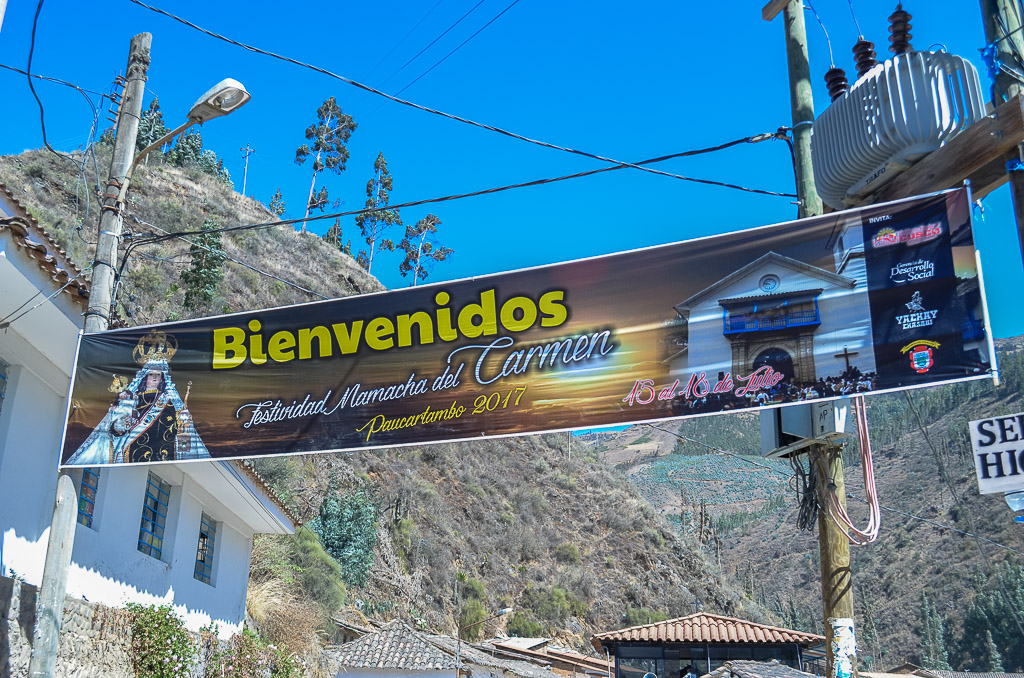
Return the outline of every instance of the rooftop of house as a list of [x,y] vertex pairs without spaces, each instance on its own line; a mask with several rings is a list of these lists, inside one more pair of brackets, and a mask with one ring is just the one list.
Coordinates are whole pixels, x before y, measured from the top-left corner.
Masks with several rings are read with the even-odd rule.
[[591,642],[599,653],[606,647],[611,650],[620,643],[639,643],[661,644],[665,643],[764,644],[797,643],[806,647],[826,642],[823,636],[756,623],[740,619],[700,612],[694,614],[664,621],[596,634],[592,637]]
[[83,271],[72,262],[66,251],[59,246],[54,238],[42,227],[25,206],[18,201],[13,191],[4,184],[0,184],[0,232],[5,230],[9,231],[15,244],[35,260],[40,268],[57,284],[60,291],[86,307],[89,293],[89,284],[84,278]]
[[773,660],[767,662],[747,660],[732,660],[726,662],[720,667],[705,675],[714,678],[809,678],[815,674],[806,673]]
[[387,669],[406,671],[420,671],[455,670],[456,666],[455,657],[439,649],[422,634],[400,620],[393,620],[379,629],[351,642],[329,651],[333,659],[346,668],[364,668]]

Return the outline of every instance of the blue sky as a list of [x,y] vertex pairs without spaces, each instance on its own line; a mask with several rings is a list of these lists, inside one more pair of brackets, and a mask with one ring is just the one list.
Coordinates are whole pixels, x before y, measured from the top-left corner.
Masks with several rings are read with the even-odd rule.
[[[358,3],[189,2],[153,0],[154,5],[231,38],[310,63],[396,94],[508,7],[507,11],[400,95],[414,102],[551,143],[631,162],[725,142],[791,125],[782,23],[761,20],[761,3],[630,3],[518,0],[424,0],[420,2]],[[257,149],[249,164],[247,192],[266,203],[280,186],[291,216],[301,216],[312,168],[294,165],[294,152],[321,102],[333,94],[359,126],[350,140],[348,170],[321,179],[343,210],[362,207],[375,156],[383,150],[395,180],[392,202],[399,203],[600,168],[604,163],[527,143],[387,101],[329,77],[218,41],[126,0],[113,0],[102,7],[68,0],[48,0],[40,12],[32,71],[103,93],[125,65],[130,36],[146,30],[154,35],[147,97],[159,96],[167,125],[177,125],[200,93],[225,76],[243,81],[254,98],[244,109],[201,128],[206,147],[219,153],[241,190],[243,145]],[[430,274],[431,283],[642,247],[792,219],[796,209],[789,198],[751,194],[627,169],[560,183],[404,210],[402,219],[410,224],[432,212],[440,218],[439,236],[456,254]],[[1015,298],[1022,282],[1021,255],[1006,187],[984,200],[984,219],[976,223],[996,337],[1024,334]],[[791,164],[785,143],[773,141],[658,164],[664,171],[786,193],[794,192]],[[976,2],[919,1],[904,4],[913,15],[913,44],[920,50],[937,43],[976,64],[986,90],[990,84],[978,53],[985,40]],[[4,105],[0,153],[13,154],[43,145],[38,110],[22,75],[0,69]],[[63,151],[84,145],[92,115],[80,93],[40,81],[48,140]],[[0,35],[0,64],[26,68],[35,2],[10,2]],[[836,64],[854,72],[850,49],[858,36],[847,1],[819,0],[815,6],[830,33]],[[831,62],[823,32],[810,12],[806,14],[817,112],[828,106],[823,77]],[[887,55],[887,18],[896,3],[859,0],[852,3],[864,34]],[[377,257],[372,272],[391,288],[410,283],[398,274],[399,255],[386,253]],[[355,249],[362,244],[352,217],[340,224]],[[623,284],[643,284],[644,271],[623,271]],[[470,10],[461,22],[404,68],[408,61]],[[322,233],[331,223],[317,221],[311,228]]]

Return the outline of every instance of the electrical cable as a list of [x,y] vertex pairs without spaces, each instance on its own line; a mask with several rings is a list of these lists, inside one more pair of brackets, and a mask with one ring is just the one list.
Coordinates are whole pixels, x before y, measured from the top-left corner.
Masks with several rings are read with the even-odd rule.
[[470,41],[519,2],[519,0],[514,0],[498,14],[472,34],[456,47],[413,80],[399,90],[396,94],[400,94],[413,85],[458,51]]
[[[962,535],[971,537],[976,540],[981,540],[1003,549],[1023,555],[1023,552],[1001,543],[963,530],[904,511],[882,505],[878,505],[881,510],[900,515],[923,522],[937,528],[949,530]],[[686,441],[691,442],[727,456],[733,457],[751,465],[766,469],[780,474],[789,479],[796,477],[777,468],[758,463],[743,455],[736,454],[714,446],[687,437],[672,431],[650,424],[644,424],[647,426],[669,434]],[[866,503],[866,500],[851,493],[847,493],[848,497]]]
[[44,108],[42,103],[38,95],[35,90],[31,74],[31,66],[33,57],[38,19],[45,0],[39,0],[37,6],[33,20],[27,64],[26,69],[26,77],[30,90],[38,105],[40,112],[40,122],[43,141],[45,147],[52,153],[58,157],[73,163],[66,155],[54,150],[47,140],[46,135]]
[[830,57],[830,67],[834,68],[835,64],[833,54],[831,42],[827,30],[818,14],[811,4],[810,0],[806,0],[807,7],[811,10],[822,29],[826,39]]
[[212,253],[217,253],[223,255],[226,260],[233,262],[266,277],[273,279],[291,287],[316,297],[326,300],[332,298],[318,292],[306,288],[292,281],[280,277],[252,265],[246,262],[230,256],[222,250],[215,250],[182,236],[168,231],[156,225],[141,219],[133,215],[128,215],[136,222],[151,228],[162,231],[166,234],[178,236],[180,239],[189,244]]
[[404,64],[392,75],[397,75],[442,38],[446,35],[480,6],[486,0],[481,0],[466,12],[439,35]]
[[[336,218],[404,208],[426,204],[438,203],[510,190],[519,188],[546,184],[621,169],[625,166],[612,166],[553,178],[537,180],[476,191],[467,193],[420,200],[374,208],[365,208],[341,212],[252,224],[223,227],[215,229],[184,231],[168,236],[156,236],[145,239],[139,238],[133,239],[133,243],[149,244],[184,235],[196,235],[212,232],[230,232],[261,229],[310,221]],[[636,164],[649,164],[676,158],[701,154],[720,150],[743,143],[756,143],[767,140],[779,138],[778,133],[767,133],[728,142],[711,147],[677,153],[641,161]],[[737,186],[721,182],[686,177],[690,181],[733,188],[750,192],[791,197],[796,195],[771,192]]]
[[859,38],[863,38],[863,32],[862,32],[854,10],[852,0],[848,0],[848,2],[851,13]]
[[838,495],[834,483],[830,483],[828,490],[827,508],[829,516],[844,533],[853,545],[864,546],[877,540],[880,528],[880,512],[874,475],[873,464],[863,395],[851,398],[855,415],[860,446],[865,491],[869,507],[869,517],[867,527],[861,530],[854,525]]
[[794,476],[791,481],[795,480],[795,489],[798,500],[798,511],[796,521],[798,529],[805,531],[812,531],[816,528],[818,513],[817,490],[817,474],[813,472],[813,467],[809,464],[806,471],[801,460],[801,455],[795,454],[790,456],[789,460],[794,472]]
[[444,0],[438,0],[420,19],[369,71],[365,74],[364,78],[369,78],[384,61],[393,54],[395,50],[405,42],[412,34]]
[[[127,0],[130,2],[179,22],[216,39],[232,44],[248,51],[284,61],[334,78],[363,90],[386,98],[394,102],[449,119],[493,132],[528,143],[639,170],[686,180],[687,178],[642,166],[638,163],[628,163],[578,149],[574,149],[534,139],[494,126],[485,124],[408,101],[317,66],[243,43],[214,32],[168,12],[147,4],[141,0]],[[769,193],[775,195],[784,195],[788,197],[796,197],[789,194]]]

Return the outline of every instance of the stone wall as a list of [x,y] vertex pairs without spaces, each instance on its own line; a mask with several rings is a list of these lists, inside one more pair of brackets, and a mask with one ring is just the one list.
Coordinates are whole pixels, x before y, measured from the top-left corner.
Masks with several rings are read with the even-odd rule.
[[[106,607],[67,597],[65,603],[55,675],[59,678],[133,678],[129,657],[131,637],[129,620],[125,611]],[[0,577],[0,678],[27,678],[32,635],[35,622],[36,587],[12,579]]]

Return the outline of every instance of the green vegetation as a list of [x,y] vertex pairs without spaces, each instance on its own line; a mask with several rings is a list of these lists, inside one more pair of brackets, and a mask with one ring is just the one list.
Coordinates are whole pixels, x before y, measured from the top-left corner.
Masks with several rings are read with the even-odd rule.
[[564,563],[573,564],[579,564],[581,560],[580,554],[577,546],[574,544],[566,542],[555,548],[554,555],[557,560]]
[[318,535],[324,548],[342,567],[342,580],[349,586],[364,586],[374,560],[374,551],[377,541],[376,523],[377,509],[363,489],[350,492],[343,497],[339,497],[337,477],[333,477],[320,504],[319,515],[308,524],[309,528]]
[[297,678],[302,675],[305,665],[300,659],[288,653],[287,648],[269,644],[258,635],[247,629],[235,636],[222,648],[215,652],[208,658],[206,666],[206,675],[221,678],[250,678],[256,676],[268,676],[272,678]]
[[222,267],[226,259],[222,243],[221,233],[214,230],[220,226],[216,217],[204,221],[203,228],[205,232],[192,238],[189,252],[191,263],[190,267],[181,273],[181,280],[185,289],[183,305],[190,310],[196,310],[207,307],[214,299],[224,278]]
[[660,611],[652,611],[645,607],[641,608],[628,607],[626,611],[623,621],[624,626],[628,627],[649,624],[667,620],[668,615]]
[[182,620],[174,612],[172,606],[166,605],[157,606],[153,605],[145,606],[135,603],[130,603],[125,606],[129,614],[132,635],[131,646],[131,661],[136,674],[140,678],[169,678],[190,673],[196,654],[196,647]]

